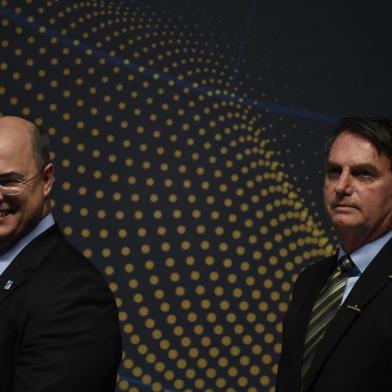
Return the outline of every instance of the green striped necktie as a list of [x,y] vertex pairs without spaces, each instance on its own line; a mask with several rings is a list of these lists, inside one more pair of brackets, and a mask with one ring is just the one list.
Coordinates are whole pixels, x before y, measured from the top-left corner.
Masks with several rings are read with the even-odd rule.
[[305,338],[303,362],[302,365],[302,379],[303,381],[310,367],[318,345],[325,333],[330,322],[336,314],[341,304],[348,276],[357,272],[357,268],[351,259],[348,255],[344,255],[339,259],[336,269],[328,279],[326,284],[322,290],[313,307]]

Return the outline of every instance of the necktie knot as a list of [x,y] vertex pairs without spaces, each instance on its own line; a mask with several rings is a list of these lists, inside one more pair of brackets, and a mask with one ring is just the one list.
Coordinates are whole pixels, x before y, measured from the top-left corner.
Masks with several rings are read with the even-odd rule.
[[338,267],[341,271],[343,273],[347,275],[348,276],[352,276],[356,275],[359,271],[352,259],[351,259],[349,255],[343,255],[338,261]]

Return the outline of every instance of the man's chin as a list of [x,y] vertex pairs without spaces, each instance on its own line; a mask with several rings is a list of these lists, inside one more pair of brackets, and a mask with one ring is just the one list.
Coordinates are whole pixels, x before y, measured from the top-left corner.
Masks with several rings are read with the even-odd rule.
[[337,230],[351,230],[361,226],[361,223],[351,217],[347,216],[340,216],[338,217],[333,218],[335,219],[331,219],[332,226]]

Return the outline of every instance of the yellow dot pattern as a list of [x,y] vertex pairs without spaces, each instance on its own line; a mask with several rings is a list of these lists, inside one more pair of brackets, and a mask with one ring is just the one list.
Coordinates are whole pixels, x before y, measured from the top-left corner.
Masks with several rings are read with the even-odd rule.
[[147,386],[154,391],[274,391],[283,315],[287,310],[290,291],[298,273],[309,260],[331,254],[333,246],[313,212],[308,209],[286,166],[284,153],[271,138],[283,125],[293,127],[289,120],[257,107],[248,98],[240,78],[233,82],[227,62],[231,60],[218,36],[205,33],[195,15],[182,15],[180,9],[169,10],[162,1],[159,6],[96,1],[26,0],[15,3],[9,0],[1,0],[0,83],[1,114],[14,114],[29,118],[47,129],[51,136],[57,170],[57,180],[53,203],[55,214],[66,234],[104,273],[116,298],[123,335],[124,353],[118,379],[118,391],[143,391]]

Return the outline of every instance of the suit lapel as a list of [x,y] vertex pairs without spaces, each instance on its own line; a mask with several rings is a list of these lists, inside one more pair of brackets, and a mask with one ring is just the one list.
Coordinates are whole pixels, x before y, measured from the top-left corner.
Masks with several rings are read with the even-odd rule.
[[350,327],[366,308],[367,304],[373,299],[388,285],[392,283],[392,239],[384,247],[367,268],[355,284],[349,295],[342,305],[334,319],[332,320],[324,337],[320,343],[304,383],[303,391],[307,390],[331,352],[343,337],[346,332]]
[[[336,264],[335,263],[336,257],[334,256],[318,262],[314,269],[312,271],[308,270],[309,274],[306,278],[306,285],[303,286],[304,293],[298,293],[298,297],[301,298],[300,306],[297,312],[295,322],[298,326],[300,328],[306,332],[314,303],[319,294],[326,282],[328,277],[332,272]],[[303,353],[303,346],[301,352],[301,357]],[[301,342],[302,346],[303,342]]]
[[0,277],[0,304],[20,286],[25,283],[39,266],[44,258],[57,243],[63,239],[58,227],[56,224],[41,234],[28,244],[17,256],[3,273]]

